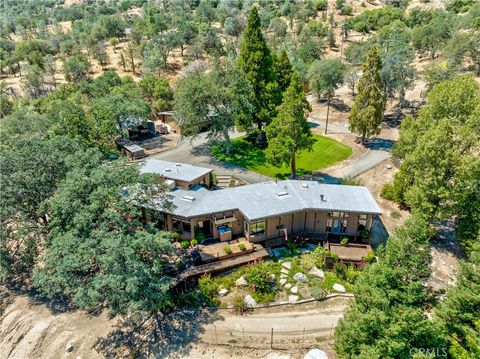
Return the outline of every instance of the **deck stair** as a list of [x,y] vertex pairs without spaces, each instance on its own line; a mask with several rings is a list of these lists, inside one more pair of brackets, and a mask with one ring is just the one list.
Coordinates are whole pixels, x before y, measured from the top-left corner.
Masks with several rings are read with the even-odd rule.
[[217,178],[217,187],[221,189],[229,188],[231,183],[232,177],[228,175],[217,175],[216,180]]

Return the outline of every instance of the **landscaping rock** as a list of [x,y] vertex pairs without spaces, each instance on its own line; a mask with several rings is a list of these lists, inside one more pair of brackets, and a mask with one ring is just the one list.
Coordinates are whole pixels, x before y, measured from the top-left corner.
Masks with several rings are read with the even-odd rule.
[[300,272],[297,272],[293,277],[297,282],[306,283],[308,282],[308,280],[305,274]]
[[287,283],[283,286],[287,289],[289,289],[293,286],[291,285],[293,284]]
[[284,273],[281,273],[280,276],[280,278],[288,278],[288,275]]
[[73,343],[71,341],[67,341],[69,342],[67,343],[65,348],[67,352],[71,352],[73,349]]
[[275,281],[276,279],[276,278],[275,274],[270,274],[269,278],[270,278],[271,281]]
[[280,279],[279,283],[281,284],[279,285],[283,285],[282,286],[286,284],[287,280],[286,278],[281,278],[283,279]]
[[290,291],[295,294],[299,293],[298,292],[298,288],[299,287],[295,286],[291,288]]
[[255,308],[257,305],[256,301],[254,299],[251,295],[246,295],[244,299],[244,301],[247,307],[251,308]]
[[284,262],[283,264],[282,262],[282,267],[283,267],[289,270],[291,269],[291,262]]
[[312,349],[305,355],[304,359],[328,359],[328,356],[325,351],[318,349]]
[[309,274],[317,277],[323,279],[325,277],[324,272],[324,271],[316,267],[313,267],[309,272]]
[[290,273],[289,272],[289,270],[285,268],[282,268],[281,271],[281,273],[286,274]]
[[219,296],[223,297],[227,295],[229,292],[229,290],[227,289],[222,289],[218,292]]
[[248,284],[244,277],[245,276],[242,276],[235,281],[236,285],[236,286],[241,287],[247,286]]
[[289,303],[294,303],[298,301],[299,297],[300,296],[294,295],[290,295],[288,298]]
[[342,285],[338,283],[334,283],[336,284],[333,284],[332,289],[338,292],[345,293],[346,291],[345,287]]

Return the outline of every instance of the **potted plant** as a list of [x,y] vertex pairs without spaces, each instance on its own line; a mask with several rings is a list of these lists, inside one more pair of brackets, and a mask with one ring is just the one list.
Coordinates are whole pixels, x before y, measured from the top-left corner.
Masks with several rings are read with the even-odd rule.
[[343,237],[341,240],[340,244],[344,246],[348,246],[349,240],[349,238],[347,237]]

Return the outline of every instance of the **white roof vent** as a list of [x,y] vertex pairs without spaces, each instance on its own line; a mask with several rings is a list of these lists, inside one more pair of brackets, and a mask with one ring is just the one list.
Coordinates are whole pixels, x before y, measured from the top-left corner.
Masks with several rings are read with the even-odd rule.
[[301,187],[305,189],[308,188],[308,184],[307,183],[303,183],[302,182]]
[[166,168],[165,167],[164,172],[171,172],[171,169],[170,168]]
[[288,195],[288,192],[286,191],[280,191],[282,192],[278,192],[275,194],[279,197],[282,197]]
[[182,197],[182,199],[187,201],[189,202],[193,202],[195,199],[195,197],[187,195],[186,195]]

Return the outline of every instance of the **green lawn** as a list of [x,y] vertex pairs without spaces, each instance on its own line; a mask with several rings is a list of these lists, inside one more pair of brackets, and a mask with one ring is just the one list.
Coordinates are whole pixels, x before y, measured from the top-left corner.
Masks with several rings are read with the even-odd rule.
[[[263,149],[257,147],[248,142],[245,137],[241,137],[232,141],[232,152],[229,156],[225,154],[223,145],[217,145],[212,148],[212,155],[218,160],[239,166],[272,178],[285,179],[290,175],[290,168],[284,165],[280,167],[275,166],[267,162]],[[347,158],[353,153],[351,148],[335,140],[319,135],[314,135],[315,141],[313,145],[312,151],[303,151],[297,158],[297,175],[307,174],[320,169],[331,165]]]

